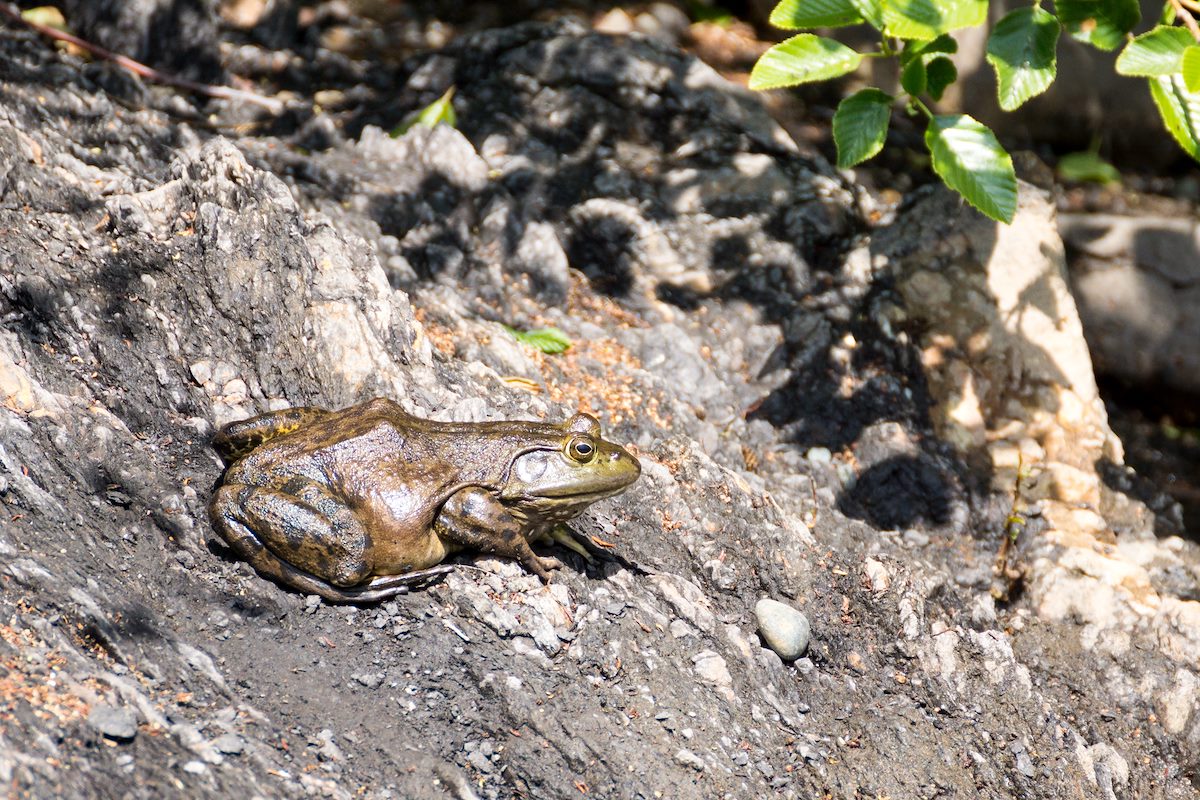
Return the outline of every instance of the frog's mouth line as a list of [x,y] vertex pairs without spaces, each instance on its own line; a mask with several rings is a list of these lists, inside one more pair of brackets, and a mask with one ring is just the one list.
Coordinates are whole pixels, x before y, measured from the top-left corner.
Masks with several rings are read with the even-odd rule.
[[628,483],[597,491],[588,491],[572,492],[568,489],[557,491],[550,490],[534,495],[521,495],[519,501],[535,503],[549,501],[591,502],[613,496],[624,490]]

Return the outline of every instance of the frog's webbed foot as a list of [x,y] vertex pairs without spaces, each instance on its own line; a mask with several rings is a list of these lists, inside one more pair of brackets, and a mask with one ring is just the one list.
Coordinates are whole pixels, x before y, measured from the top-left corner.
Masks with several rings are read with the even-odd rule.
[[554,557],[544,556],[539,556],[534,553],[532,561],[527,562],[523,560],[521,562],[527,569],[535,574],[545,583],[551,582],[551,570],[556,570],[562,568],[565,564],[559,559]]
[[315,594],[332,603],[376,603],[429,585],[453,570],[453,566],[445,565],[396,576],[384,576],[355,587],[338,587],[283,562],[280,562],[278,579],[286,586],[311,594]]
[[326,584],[327,592],[316,592],[330,602],[363,603],[374,603],[407,593],[414,588],[425,588],[453,571],[453,565],[441,565],[430,568],[398,575],[378,577],[359,587],[341,588]]
[[315,594],[332,603],[375,603],[409,592],[414,589],[427,587],[454,570],[452,565],[443,565],[399,575],[378,577],[358,586],[339,587],[294,566],[274,556],[268,550],[263,550],[253,563],[258,570],[285,586],[307,594]]
[[575,534],[563,523],[554,524],[549,530],[543,531],[542,538],[557,543],[578,554],[589,564],[595,564],[593,556],[579,540]]

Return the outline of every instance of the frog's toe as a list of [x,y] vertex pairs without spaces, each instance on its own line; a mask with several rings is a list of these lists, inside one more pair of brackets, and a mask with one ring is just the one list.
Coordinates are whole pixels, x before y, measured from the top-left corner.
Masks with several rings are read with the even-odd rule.
[[541,578],[543,582],[548,583],[551,578],[551,570],[556,570],[564,567],[564,562],[555,557],[539,556],[535,556],[533,571]]
[[430,568],[396,575],[377,577],[359,586],[346,588],[330,587],[322,594],[325,598],[334,602],[365,603],[375,603],[409,592],[415,588],[425,588],[454,570],[453,565],[441,565]]
[[545,537],[557,543],[578,554],[589,564],[593,564],[594,560],[591,554],[566,525],[558,524],[545,533]]

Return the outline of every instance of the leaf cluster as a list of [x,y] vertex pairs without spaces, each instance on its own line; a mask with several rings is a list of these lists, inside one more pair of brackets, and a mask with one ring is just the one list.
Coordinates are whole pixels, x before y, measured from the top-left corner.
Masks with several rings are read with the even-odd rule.
[[[774,26],[791,30],[809,30],[865,24],[879,32],[879,50],[863,53],[832,39],[809,32],[800,33],[767,50],[751,72],[750,88],[764,90],[836,78],[856,70],[865,58],[896,58],[899,66],[900,92],[894,95],[874,87],[865,88],[843,99],[834,115],[833,132],[839,167],[849,168],[877,155],[885,143],[894,106],[926,117],[925,141],[934,171],[951,188],[992,219],[1010,223],[1016,210],[1017,190],[1012,160],[988,127],[964,114],[935,114],[930,108],[959,77],[951,57],[958,47],[950,32],[986,23],[988,0],[781,0],[769,19]],[[1053,13],[1037,3],[1011,11],[997,22],[987,38],[986,58],[996,74],[998,104],[1008,112],[1047,90],[1056,78],[1056,50],[1061,33],[1108,52],[1127,42],[1116,63],[1117,73],[1145,78],[1166,127],[1188,154],[1200,161],[1200,47],[1190,31],[1174,25],[1176,8],[1183,12],[1198,0],[1166,0],[1161,24],[1135,39],[1129,33],[1140,20],[1139,0],[1054,0]]]

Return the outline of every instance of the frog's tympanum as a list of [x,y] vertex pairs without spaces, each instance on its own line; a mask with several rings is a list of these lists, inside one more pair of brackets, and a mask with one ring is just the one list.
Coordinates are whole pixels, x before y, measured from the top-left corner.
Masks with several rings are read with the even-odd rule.
[[379,399],[338,411],[307,407],[288,409],[229,424],[218,433],[213,444],[229,466],[210,504],[211,522],[231,547],[266,577],[333,601],[376,601],[450,569],[436,566],[451,552],[469,550],[511,558],[546,581],[561,561],[535,555],[529,543],[551,535],[558,524],[574,518],[593,502],[620,493],[640,476],[640,463],[623,448],[603,439],[597,418],[579,412],[563,425],[520,421],[473,423],[437,422],[414,417],[389,400]]

